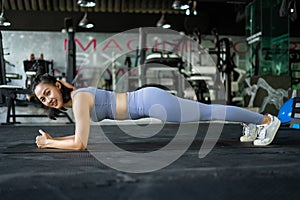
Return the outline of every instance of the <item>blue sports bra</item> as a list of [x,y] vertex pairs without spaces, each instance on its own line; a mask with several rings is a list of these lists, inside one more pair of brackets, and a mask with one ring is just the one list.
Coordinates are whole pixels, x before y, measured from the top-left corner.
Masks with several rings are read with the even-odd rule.
[[115,93],[111,91],[104,90],[90,87],[86,88],[82,88],[75,90],[73,94],[72,99],[74,99],[75,95],[80,92],[86,92],[91,93],[94,97],[94,106],[91,108],[90,113],[91,120],[95,122],[100,121],[104,119],[114,119],[116,111],[116,100]]

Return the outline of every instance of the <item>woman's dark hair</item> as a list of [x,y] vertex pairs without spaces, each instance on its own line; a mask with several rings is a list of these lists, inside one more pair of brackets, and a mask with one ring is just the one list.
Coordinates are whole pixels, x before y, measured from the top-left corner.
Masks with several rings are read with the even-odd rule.
[[[36,96],[34,92],[35,89],[38,84],[43,83],[55,85],[55,84],[57,81],[57,79],[53,76],[52,76],[47,73],[43,74],[37,74],[33,80],[31,88],[33,94]],[[47,112],[48,117],[53,120],[57,120],[56,119],[61,112],[62,111],[66,111],[67,109],[63,107],[59,109],[48,107],[45,106],[45,108]],[[71,99],[71,93],[73,89],[67,87],[62,84],[61,83],[61,88],[60,90],[62,94],[63,102],[66,103]]]

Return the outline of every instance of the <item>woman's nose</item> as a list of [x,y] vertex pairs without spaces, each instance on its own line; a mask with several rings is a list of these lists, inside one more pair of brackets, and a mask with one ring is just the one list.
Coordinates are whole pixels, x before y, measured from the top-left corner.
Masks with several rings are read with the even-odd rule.
[[52,98],[46,97],[46,101],[47,105],[50,105],[51,99]]

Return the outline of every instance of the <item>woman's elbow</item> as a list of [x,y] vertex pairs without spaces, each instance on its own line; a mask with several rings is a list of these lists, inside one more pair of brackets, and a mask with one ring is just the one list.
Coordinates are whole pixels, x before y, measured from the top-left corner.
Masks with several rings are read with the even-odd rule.
[[85,145],[84,146],[81,142],[77,142],[76,144],[75,142],[74,149],[75,150],[82,151],[87,149]]
[[83,140],[80,138],[75,136],[74,141],[73,139],[74,145],[75,150],[86,150],[87,145],[87,141]]

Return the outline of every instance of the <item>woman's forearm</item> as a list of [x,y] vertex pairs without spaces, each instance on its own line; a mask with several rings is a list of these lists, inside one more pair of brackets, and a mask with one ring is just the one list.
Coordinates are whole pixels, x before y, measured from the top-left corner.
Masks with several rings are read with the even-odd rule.
[[74,135],[72,136],[63,137],[57,138],[51,138],[47,139],[47,141],[45,147],[48,148],[54,148],[70,150],[84,150],[87,148],[83,146],[81,142],[75,142],[75,137]]
[[71,139],[75,139],[75,135],[68,135],[70,136],[66,136],[53,138],[51,139],[60,140]]

